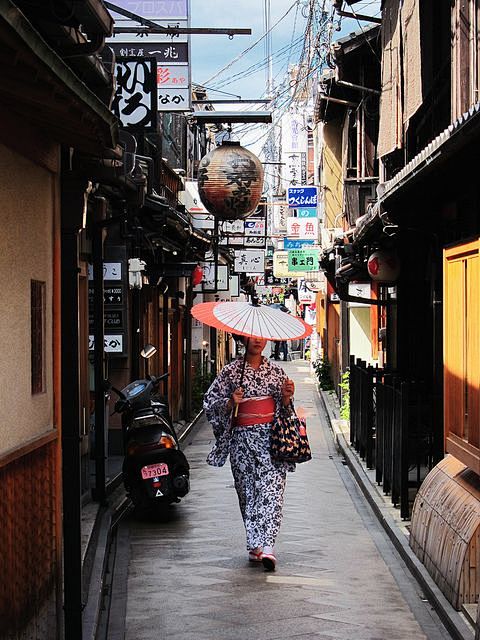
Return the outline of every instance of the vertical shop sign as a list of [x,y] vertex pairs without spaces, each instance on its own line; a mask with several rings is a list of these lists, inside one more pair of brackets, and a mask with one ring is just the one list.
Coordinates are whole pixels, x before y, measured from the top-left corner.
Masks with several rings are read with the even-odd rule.
[[287,229],[286,225],[287,218],[290,212],[283,196],[274,196],[273,205],[273,210],[272,233],[273,235],[286,233]]
[[[124,356],[127,352],[127,298],[126,293],[128,289],[126,285],[127,270],[124,261],[105,262],[103,267],[104,277],[104,351],[113,355]],[[93,268],[89,266],[89,287],[88,291],[89,297],[89,351],[94,350],[93,319],[93,305],[94,299],[93,276]]]
[[139,129],[147,131],[155,131],[157,127],[157,64],[155,58],[118,58],[115,65],[116,73],[116,93],[112,105],[112,111],[120,120],[124,128]]
[[[168,33],[168,28],[180,28],[185,29],[190,26],[190,0],[119,0],[116,4],[120,7],[150,20],[154,20],[158,25],[166,29],[165,33],[157,33],[145,35],[140,42],[136,34],[123,34],[108,42],[117,55],[127,53],[131,57],[141,58],[145,56],[155,57],[157,66],[157,111],[187,111],[191,109],[190,35],[186,34],[176,34]],[[117,25],[134,27],[138,24],[113,11]]]

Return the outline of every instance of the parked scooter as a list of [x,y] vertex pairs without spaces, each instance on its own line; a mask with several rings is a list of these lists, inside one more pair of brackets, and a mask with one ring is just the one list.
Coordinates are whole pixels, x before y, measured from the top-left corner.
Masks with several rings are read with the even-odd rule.
[[[135,506],[143,508],[156,508],[179,501],[189,492],[189,464],[180,447],[169,413],[168,400],[158,394],[158,384],[169,375],[168,373],[158,377],[147,375],[145,379],[136,380],[120,390],[110,387],[119,397],[115,405],[115,412],[121,413],[124,449],[123,478],[126,491]],[[157,351],[153,345],[147,345],[142,351],[142,355],[147,358],[152,356]]]

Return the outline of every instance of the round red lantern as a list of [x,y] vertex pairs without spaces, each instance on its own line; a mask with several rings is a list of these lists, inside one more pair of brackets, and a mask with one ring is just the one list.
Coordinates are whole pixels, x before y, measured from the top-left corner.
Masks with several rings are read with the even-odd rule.
[[367,266],[368,272],[372,280],[382,282],[394,282],[398,279],[400,272],[400,264],[398,256],[394,253],[387,251],[379,250],[372,253],[367,262]]
[[199,164],[198,175],[198,187],[200,198],[207,210],[215,216],[225,220],[230,220],[246,218],[255,210],[262,194],[263,186],[263,167],[259,159],[250,151],[240,146],[238,142],[227,141],[202,158]]
[[202,281],[204,276],[204,272],[201,266],[200,265],[196,265],[192,272],[192,285],[195,286],[199,285]]

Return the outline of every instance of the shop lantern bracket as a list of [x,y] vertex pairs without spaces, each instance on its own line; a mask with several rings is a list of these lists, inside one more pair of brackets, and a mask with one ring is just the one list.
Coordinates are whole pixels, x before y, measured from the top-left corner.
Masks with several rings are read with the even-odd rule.
[[190,124],[199,123],[203,124],[240,123],[272,123],[272,113],[267,111],[239,112],[213,111],[198,111],[186,117]]
[[252,30],[248,28],[225,28],[221,29],[213,28],[195,28],[163,27],[155,22],[129,11],[110,2],[106,1],[104,3],[107,8],[136,22],[140,23],[141,27],[114,27],[113,34],[122,33],[135,33],[138,35],[147,35],[153,33],[163,33],[169,35],[188,34],[205,35],[203,34],[214,35],[228,35],[231,39],[235,35],[252,35]]
[[380,25],[382,24],[382,19],[372,16],[339,10],[338,13],[341,17],[353,18],[359,21],[361,20]]
[[268,104],[273,101],[270,99],[243,99],[239,98],[234,100],[230,99],[212,99],[196,100],[192,100],[192,104],[254,104]]

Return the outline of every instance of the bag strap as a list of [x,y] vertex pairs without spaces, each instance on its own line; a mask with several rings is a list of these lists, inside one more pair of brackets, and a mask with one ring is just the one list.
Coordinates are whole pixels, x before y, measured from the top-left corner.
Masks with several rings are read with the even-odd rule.
[[289,404],[286,406],[282,404],[282,409],[288,416],[288,411],[290,411],[290,415],[292,415],[292,414],[298,417],[296,413],[294,405],[293,400],[290,400]]

